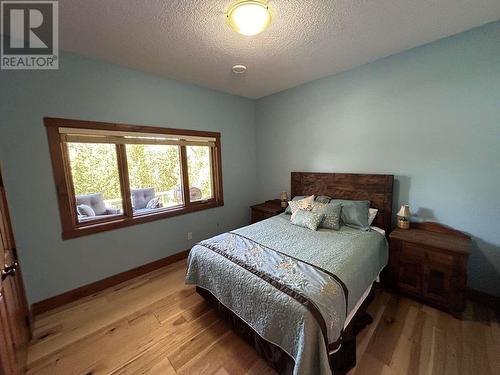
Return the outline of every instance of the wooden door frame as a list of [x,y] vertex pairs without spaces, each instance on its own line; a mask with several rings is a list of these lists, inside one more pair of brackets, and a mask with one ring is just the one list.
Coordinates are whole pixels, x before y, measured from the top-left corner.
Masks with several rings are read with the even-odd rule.
[[28,344],[31,338],[31,323],[22,274],[19,264],[13,231],[2,172],[0,164],[0,235],[5,254],[0,261],[0,270],[4,271],[7,264],[11,266],[15,265],[15,274],[4,277],[3,271],[0,280],[0,293],[2,294],[0,300],[0,326],[2,341],[0,351],[0,373],[12,374],[23,373],[26,364]]

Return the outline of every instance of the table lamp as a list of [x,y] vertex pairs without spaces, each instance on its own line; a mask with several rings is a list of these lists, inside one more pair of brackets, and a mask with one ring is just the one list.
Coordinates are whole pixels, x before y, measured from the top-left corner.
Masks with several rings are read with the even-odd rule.
[[402,205],[400,209],[397,214],[397,224],[398,228],[405,229],[409,229],[410,227],[410,220],[409,220],[411,215],[410,210],[408,205]]

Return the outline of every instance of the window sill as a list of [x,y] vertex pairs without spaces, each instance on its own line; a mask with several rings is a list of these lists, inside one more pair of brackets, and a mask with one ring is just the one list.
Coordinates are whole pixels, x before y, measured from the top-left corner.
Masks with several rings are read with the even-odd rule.
[[172,209],[164,210],[160,212],[146,213],[131,217],[120,216],[114,220],[107,220],[103,222],[93,222],[81,223],[73,229],[67,231],[63,231],[62,236],[63,240],[89,235],[96,233],[112,230],[153,221],[176,216],[213,208],[222,206],[224,205],[223,201],[219,202],[215,201],[203,202],[193,202],[190,206],[184,207],[177,207]]

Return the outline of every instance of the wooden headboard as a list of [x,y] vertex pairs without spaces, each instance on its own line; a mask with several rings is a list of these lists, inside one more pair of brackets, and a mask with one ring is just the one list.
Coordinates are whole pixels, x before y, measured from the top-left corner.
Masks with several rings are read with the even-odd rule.
[[326,195],[338,199],[361,200],[369,200],[371,203],[371,207],[379,210],[374,222],[372,225],[379,227],[385,230],[387,235],[391,232],[392,218],[392,200],[394,175],[368,174],[325,173],[296,172],[291,172],[291,193],[292,197],[302,195]]

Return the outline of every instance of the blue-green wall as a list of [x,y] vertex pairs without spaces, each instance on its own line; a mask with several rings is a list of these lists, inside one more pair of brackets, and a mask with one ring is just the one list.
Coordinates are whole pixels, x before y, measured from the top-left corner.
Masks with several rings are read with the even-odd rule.
[[[0,153],[18,248],[23,268],[29,301],[34,302],[189,248],[194,242],[223,231],[247,224],[249,220],[249,204],[254,202],[256,158],[254,115],[254,101],[162,78],[109,64],[63,53],[59,71],[18,72],[0,71]],[[50,116],[215,131],[222,131],[222,157],[225,206],[218,208],[65,241],[61,241],[61,230],[45,128],[42,122],[43,116]],[[188,231],[193,232],[193,241],[186,240]]]
[[[438,220],[472,234],[475,243],[469,269],[469,286],[483,291],[500,295],[500,71],[500,21],[477,29],[255,101],[249,100],[66,53],[62,54],[59,71],[20,72],[0,71],[0,153],[18,247],[24,271],[29,301],[34,302],[186,249],[195,241],[249,223],[248,205],[257,201],[277,197],[280,191],[289,189],[290,171],[303,171],[390,173],[396,175],[395,206],[408,202],[421,219]],[[60,222],[45,130],[41,119],[50,116],[218,131],[222,132],[223,174],[225,206],[219,208],[65,241],[61,240]],[[193,242],[186,239],[187,231],[193,232]]]
[[436,42],[258,100],[256,105],[258,193],[260,199],[276,196],[280,190],[289,190],[290,171],[359,172],[395,174],[397,179],[395,206],[408,202],[421,219],[436,220],[470,233],[475,241],[469,264],[469,286],[500,296],[500,21],[477,29]]

